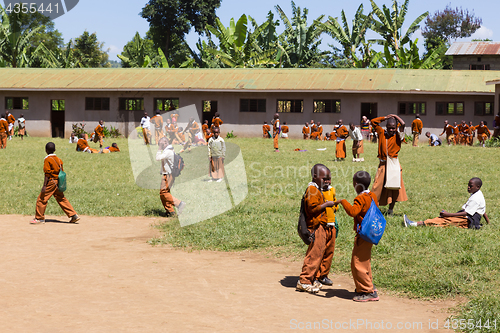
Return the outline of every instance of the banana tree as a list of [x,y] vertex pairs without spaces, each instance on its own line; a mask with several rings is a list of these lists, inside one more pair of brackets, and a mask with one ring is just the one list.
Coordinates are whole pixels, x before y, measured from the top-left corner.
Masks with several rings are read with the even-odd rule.
[[323,32],[323,21],[324,15],[320,15],[310,26],[307,26],[307,17],[308,11],[306,7],[302,12],[300,7],[296,7],[293,1],[291,2],[293,14],[291,21],[279,5],[275,7],[285,26],[285,30],[278,38],[283,50],[283,55],[280,60],[281,67],[309,67],[314,65],[323,59],[327,52],[322,52],[318,49],[321,42],[320,36]]
[[33,54],[40,59],[42,67],[47,68],[74,68],[83,67],[81,63],[73,57],[72,41],[71,39],[64,49],[57,49],[55,52],[47,48],[44,43],[40,43],[36,50],[35,50]]
[[[352,22],[352,30],[349,26],[344,10],[341,11],[342,26],[338,21],[338,19],[329,16],[328,21],[323,24],[324,31],[341,44],[343,48],[344,56],[349,59],[353,59],[356,55],[356,51],[365,41],[365,36],[366,32],[372,23],[373,16],[373,12],[370,12],[367,17],[363,13],[363,5],[361,4],[358,8]],[[363,47],[361,50],[365,50]]]
[[402,33],[402,29],[408,8],[409,0],[406,0],[400,8],[398,5],[397,0],[393,0],[392,11],[384,5],[381,10],[373,0],[370,0],[371,2],[373,12],[379,21],[374,20],[371,29],[378,33],[383,39],[381,40],[375,40],[381,45],[388,44],[395,53],[403,45],[410,41],[410,37],[415,31],[419,29],[419,23],[430,13],[427,11],[416,18],[411,24],[404,35]]
[[384,51],[379,60],[383,67],[388,68],[420,69],[441,69],[441,64],[439,48],[426,55],[421,58],[419,54],[419,50],[417,45],[418,39],[414,41],[409,40],[409,48],[403,47],[399,48],[393,55],[390,50],[390,46],[386,43],[384,46]]
[[0,56],[3,60],[3,62],[6,66],[15,67],[29,67],[31,63],[32,58],[28,56],[28,52],[31,45],[31,39],[37,32],[43,28],[42,26],[21,30],[21,23],[17,16],[9,17],[4,8],[0,4],[0,13],[2,20],[0,27]]

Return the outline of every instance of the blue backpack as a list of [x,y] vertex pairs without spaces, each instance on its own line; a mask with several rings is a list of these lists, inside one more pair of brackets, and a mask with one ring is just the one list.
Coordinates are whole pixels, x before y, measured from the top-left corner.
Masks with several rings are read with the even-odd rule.
[[366,241],[377,245],[382,237],[385,230],[386,225],[386,221],[383,215],[378,207],[372,199],[370,207],[364,217],[360,226],[359,225],[357,231],[361,238]]

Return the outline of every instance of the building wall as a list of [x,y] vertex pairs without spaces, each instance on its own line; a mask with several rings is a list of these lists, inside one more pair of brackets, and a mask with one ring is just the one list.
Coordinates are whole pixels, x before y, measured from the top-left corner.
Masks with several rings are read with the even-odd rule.
[[453,70],[469,70],[471,65],[483,65],[490,64],[490,70],[500,70],[500,55],[495,56],[493,55],[463,55],[465,56],[458,55],[454,55],[453,58]]
[[[277,99],[303,99],[304,113],[280,113],[281,122],[287,122],[291,130],[290,137],[300,137],[303,124],[313,119],[322,123],[325,131],[330,131],[339,118],[347,125],[350,121],[359,125],[361,116],[361,103],[377,103],[378,117],[398,112],[398,102],[426,102],[426,114],[421,116],[424,124],[424,130],[440,131],[444,120],[459,122],[463,119],[478,124],[482,119],[492,125],[493,115],[487,117],[474,115],[474,102],[495,102],[494,110],[499,110],[500,85],[496,85],[496,95],[455,95],[412,93],[373,93],[269,92],[256,93],[242,92],[156,92],[152,91],[108,92],[100,90],[90,92],[68,91],[70,92],[58,91],[0,91],[0,113],[5,112],[5,97],[29,97],[29,110],[10,110],[17,119],[23,112],[27,122],[27,129],[30,135],[51,137],[51,99],[65,99],[65,136],[69,137],[73,123],[85,123],[86,131],[92,131],[100,119],[105,120],[105,125],[117,127],[123,135],[128,135],[139,123],[144,111],[119,111],[119,97],[144,98],[145,109],[152,117],[154,109],[154,98],[179,98],[179,107],[195,104],[201,120],[202,118],[202,100],[218,100],[218,111],[223,119],[222,134],[232,130],[236,135],[243,137],[260,136],[262,132],[262,125],[264,121],[270,122],[277,108]],[[341,99],[341,113],[313,113],[313,103],[314,99]],[[464,115],[436,115],[436,102],[464,102]],[[85,97],[110,97],[110,111],[93,111],[85,110]],[[266,99],[266,112],[240,112],[240,98],[251,99]],[[415,115],[400,115],[409,126]],[[182,119],[182,112],[180,122],[184,122],[188,119]]]

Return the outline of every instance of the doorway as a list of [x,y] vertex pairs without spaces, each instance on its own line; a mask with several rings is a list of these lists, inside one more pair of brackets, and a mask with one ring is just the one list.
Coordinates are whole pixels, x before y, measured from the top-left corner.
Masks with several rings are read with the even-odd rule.
[[364,115],[365,116],[370,120],[377,117],[377,103],[361,103],[361,119]]
[[206,119],[207,120],[208,120],[209,127],[211,123],[214,116],[217,111],[217,104],[218,104],[216,100],[204,100],[206,101],[202,101],[202,123],[204,123]]
[[65,137],[65,100],[51,100],[51,123],[52,137],[56,137],[63,138]]

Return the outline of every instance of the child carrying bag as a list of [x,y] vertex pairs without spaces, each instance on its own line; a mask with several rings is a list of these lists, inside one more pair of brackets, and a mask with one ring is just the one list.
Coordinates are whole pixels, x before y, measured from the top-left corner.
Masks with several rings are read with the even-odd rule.
[[401,188],[401,170],[398,158],[393,158],[388,155],[387,139],[386,141],[386,155],[387,153],[386,162],[386,181],[384,187],[390,190],[397,190]]
[[54,159],[59,166],[60,168],[60,170],[58,174],[58,189],[60,192],[64,192],[67,188],[66,177],[66,173],[62,170],[62,166],[57,163],[57,160]]
[[372,198],[372,200],[370,207],[364,217],[362,221],[361,225],[358,225],[357,232],[363,240],[377,245],[382,237],[385,230],[386,225],[386,221],[383,215],[380,210]]

